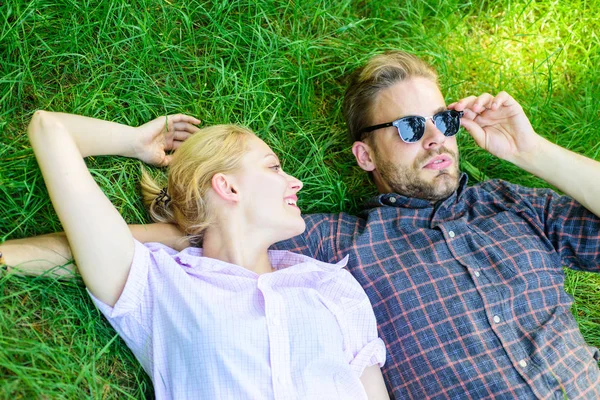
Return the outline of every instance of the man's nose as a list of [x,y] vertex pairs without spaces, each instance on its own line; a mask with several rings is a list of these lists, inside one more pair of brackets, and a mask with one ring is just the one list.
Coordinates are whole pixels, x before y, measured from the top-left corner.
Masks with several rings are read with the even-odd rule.
[[432,149],[436,149],[442,146],[447,138],[436,126],[433,119],[429,118],[425,124],[425,132],[422,140],[422,144],[424,148],[428,150]]

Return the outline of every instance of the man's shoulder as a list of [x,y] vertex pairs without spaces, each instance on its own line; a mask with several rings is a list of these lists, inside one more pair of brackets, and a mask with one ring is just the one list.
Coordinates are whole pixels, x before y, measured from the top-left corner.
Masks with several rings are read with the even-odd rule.
[[340,236],[351,236],[364,227],[366,221],[362,218],[345,212],[331,213],[310,214],[304,215],[306,226],[304,236],[308,242],[316,241],[320,242],[326,239],[337,241]]
[[486,195],[494,197],[503,198],[507,197],[512,198],[519,197],[523,195],[528,195],[540,190],[548,190],[546,189],[531,188],[500,179],[490,179],[473,185],[468,187],[468,191],[471,195],[480,196]]
[[532,210],[541,207],[545,207],[549,201],[556,198],[559,195],[551,189],[543,187],[531,187],[525,186],[500,179],[491,179],[476,184],[467,188],[466,195],[466,199],[468,203],[493,204],[502,208],[507,207],[513,209],[517,209],[521,210],[528,209]]
[[493,191],[502,190],[509,190],[513,191],[523,187],[523,186],[518,185],[502,179],[490,179],[477,183],[469,187],[476,188],[480,188],[483,190]]
[[337,213],[325,213],[303,214],[303,217],[307,225],[307,227],[312,226],[331,224],[336,224],[348,222],[354,222],[360,218],[356,216],[345,212],[341,212]]

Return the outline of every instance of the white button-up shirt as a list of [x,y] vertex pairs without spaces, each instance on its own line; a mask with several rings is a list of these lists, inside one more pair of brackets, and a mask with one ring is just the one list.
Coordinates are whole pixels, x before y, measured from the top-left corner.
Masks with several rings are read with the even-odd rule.
[[165,246],[154,243],[144,245],[136,241],[134,258],[125,288],[113,309],[92,296],[95,303],[128,345],[152,379],[157,398],[261,399],[365,399],[366,395],[359,378],[365,367],[377,364],[382,366],[385,360],[385,346],[378,337],[375,318],[369,300],[360,285],[344,268],[347,258],[337,264],[330,264],[285,251],[269,251],[269,257],[276,272],[259,275],[242,267],[202,256],[202,249],[189,248],[179,253]]

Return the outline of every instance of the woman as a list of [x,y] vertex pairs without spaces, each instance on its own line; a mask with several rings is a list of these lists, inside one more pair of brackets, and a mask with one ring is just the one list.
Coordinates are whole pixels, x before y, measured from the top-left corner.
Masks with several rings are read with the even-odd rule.
[[[379,367],[385,362],[385,347],[377,335],[375,319],[369,302],[360,285],[343,268],[345,261],[332,265],[288,252],[267,250],[273,243],[298,235],[306,228],[295,201],[303,183],[282,171],[278,158],[267,145],[247,129],[228,124],[197,130],[198,120],[181,114],[157,119],[137,128],[75,115],[37,111],[28,127],[28,134],[54,206],[64,228],[81,275],[94,302],[127,343],[153,381],[156,398],[388,398]],[[176,222],[190,236],[202,239],[203,249],[190,248],[178,253],[167,246],[136,242],[125,222],[96,184],[82,160],[88,155],[112,154],[135,157],[157,165],[169,165],[168,188],[161,189],[147,174],[143,179],[143,194],[155,221]],[[161,143],[154,153],[140,152],[140,137]],[[173,156],[166,156],[165,149],[178,149]]]

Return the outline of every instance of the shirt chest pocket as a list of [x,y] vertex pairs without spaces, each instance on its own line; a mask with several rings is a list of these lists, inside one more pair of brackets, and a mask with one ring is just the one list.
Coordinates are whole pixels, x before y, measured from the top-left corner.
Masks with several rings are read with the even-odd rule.
[[562,280],[563,273],[559,258],[550,243],[540,230],[536,227],[525,217],[517,213],[506,211],[466,226],[470,234],[466,238],[467,243],[473,262],[480,264],[481,272],[493,281],[500,280],[504,281],[509,280],[517,284],[520,280],[529,287],[543,285],[544,281],[555,284],[557,279]]

